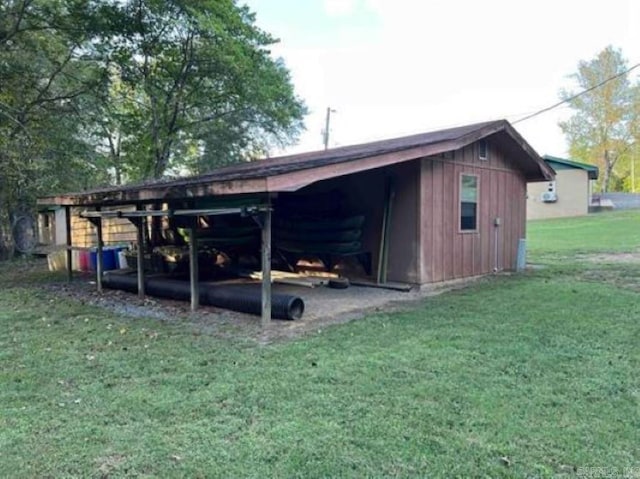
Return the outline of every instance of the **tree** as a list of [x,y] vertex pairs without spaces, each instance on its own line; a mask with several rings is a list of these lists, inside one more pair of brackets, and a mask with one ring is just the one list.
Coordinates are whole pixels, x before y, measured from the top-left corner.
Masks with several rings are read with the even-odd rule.
[[295,96],[287,70],[281,61],[272,59],[268,48],[276,40],[256,27],[253,13],[233,0],[3,0],[0,4],[0,222],[0,255],[12,213],[34,208],[36,195],[89,188],[95,185],[161,177],[166,174],[198,173],[221,164],[250,160],[274,144],[283,145],[294,141],[301,128],[305,109],[303,102]]
[[85,2],[79,1],[62,2],[51,0],[6,0],[0,4],[0,169],[0,251],[10,249],[9,231],[12,218],[19,212],[33,210],[35,196],[51,189],[86,187],[100,180],[101,167],[96,169],[94,148],[78,135],[76,130],[80,99],[89,94],[102,82],[100,71],[92,61],[84,56],[82,45],[87,42],[86,32],[76,27]]
[[285,144],[293,141],[301,128],[305,107],[294,94],[288,73],[282,62],[271,58],[268,48],[275,40],[254,25],[254,15],[245,7],[240,7],[232,0],[142,0],[114,1],[110,5],[111,31],[96,48],[106,53],[110,67],[135,101],[127,109],[128,113],[120,116],[122,134],[134,139],[128,146],[129,171],[134,178],[159,178],[168,172],[186,170],[196,173],[223,164],[246,160],[249,152],[261,151],[274,143]]
[[609,191],[614,180],[619,184],[624,180],[624,173],[618,171],[617,167],[629,162],[629,158],[634,149],[634,133],[637,129],[639,118],[637,84],[632,84],[627,74],[623,74],[627,69],[627,62],[622,55],[621,51],[610,46],[601,51],[593,60],[579,62],[577,72],[572,76],[580,90],[588,90],[585,94],[575,97],[576,91],[561,90],[561,98],[568,101],[574,112],[570,120],[559,123],[568,140],[571,157],[599,166],[601,172],[599,186],[603,192]]

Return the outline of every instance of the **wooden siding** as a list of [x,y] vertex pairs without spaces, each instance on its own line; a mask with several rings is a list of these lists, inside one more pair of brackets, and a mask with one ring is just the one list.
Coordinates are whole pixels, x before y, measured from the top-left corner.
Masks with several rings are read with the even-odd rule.
[[[419,215],[418,219],[421,250],[417,256],[419,260],[419,283],[429,283],[493,273],[495,267],[499,270],[515,270],[518,240],[525,237],[526,182],[523,173],[493,145],[489,143],[489,159],[479,160],[477,142],[459,150],[450,155],[422,158],[421,163]],[[476,231],[460,231],[460,178],[463,173],[478,176],[478,226]],[[495,219],[500,217],[500,226],[494,226]],[[496,232],[498,242],[496,256]]]
[[[130,221],[124,218],[107,218],[103,220],[103,240],[105,245],[123,244],[136,242],[136,229]],[[72,245],[75,247],[90,247],[97,246],[97,239],[96,228],[87,220],[79,216],[81,210],[77,209],[72,209],[71,219],[72,237]],[[136,209],[134,208],[120,207],[118,210]]]

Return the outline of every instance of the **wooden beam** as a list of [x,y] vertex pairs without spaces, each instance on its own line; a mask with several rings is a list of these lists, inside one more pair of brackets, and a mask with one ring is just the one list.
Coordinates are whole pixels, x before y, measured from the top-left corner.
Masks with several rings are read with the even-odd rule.
[[137,230],[137,241],[138,245],[137,254],[137,272],[138,292],[138,296],[143,299],[145,295],[144,266],[145,233],[146,223],[146,217],[140,217],[135,223]]
[[271,298],[271,220],[271,209],[269,208],[262,214],[262,301],[261,324],[263,328],[269,325],[271,318],[272,309]]
[[103,258],[103,236],[102,219],[97,217],[96,221],[97,239],[97,243],[96,274],[96,278],[97,290],[101,293],[103,289],[102,282],[104,269]]
[[190,209],[170,210],[151,210],[129,211],[99,211],[99,207],[96,211],[84,211],[80,213],[80,217],[90,220],[97,218],[125,218],[127,219],[145,217],[155,217],[194,216],[210,216],[252,213],[266,210],[262,205],[254,205],[245,207],[229,208]]
[[193,218],[191,226],[189,229],[189,253],[190,275],[191,303],[191,311],[196,311],[199,305],[199,285],[198,254],[197,223],[197,219]]
[[71,209],[69,206],[65,206],[65,219],[66,241],[67,250],[66,253],[67,275],[68,281],[71,282],[73,277],[72,266],[72,240],[71,217]]

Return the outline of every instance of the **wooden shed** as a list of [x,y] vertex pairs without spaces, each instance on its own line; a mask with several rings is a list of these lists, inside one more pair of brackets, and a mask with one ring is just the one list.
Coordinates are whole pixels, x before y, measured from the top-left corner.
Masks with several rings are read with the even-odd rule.
[[[229,206],[251,205],[269,213],[269,232],[263,229],[262,240],[268,243],[267,259],[284,257],[294,261],[299,257],[316,255],[324,259],[325,267],[330,268],[345,258],[361,263],[361,270],[374,281],[395,282],[419,285],[515,269],[518,243],[525,235],[527,182],[553,180],[554,172],[507,121],[500,120],[459,127],[399,138],[269,159],[222,168],[199,176],[47,197],[39,200],[40,205],[59,205],[105,218],[99,211],[112,210],[111,218],[119,209],[134,208],[139,216],[157,214],[172,217],[187,211],[204,216]],[[227,223],[213,220],[209,226],[248,228],[250,222],[239,220]],[[242,207],[227,212],[247,218]]]

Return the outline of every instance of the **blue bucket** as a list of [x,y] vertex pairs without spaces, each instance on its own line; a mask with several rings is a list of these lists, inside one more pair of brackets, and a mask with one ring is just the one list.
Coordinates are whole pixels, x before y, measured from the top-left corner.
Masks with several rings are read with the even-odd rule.
[[[104,248],[102,252],[103,270],[106,271],[118,269],[117,254],[115,250],[111,248]],[[97,271],[97,249],[92,249],[90,253],[90,271]]]

